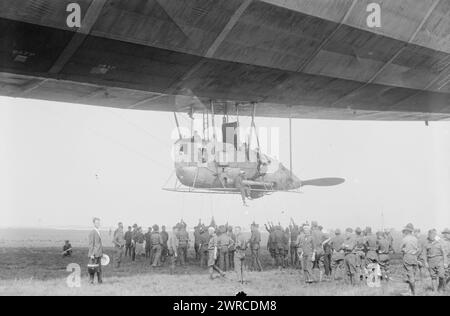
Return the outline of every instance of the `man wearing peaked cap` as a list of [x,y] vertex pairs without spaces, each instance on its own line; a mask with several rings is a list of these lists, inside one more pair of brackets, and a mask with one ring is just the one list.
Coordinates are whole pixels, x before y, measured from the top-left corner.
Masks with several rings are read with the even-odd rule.
[[413,234],[414,230],[414,226],[412,224],[408,224],[402,230],[404,237],[402,241],[401,249],[403,254],[403,268],[404,280],[409,286],[412,295],[415,295],[415,276],[418,266],[418,261],[419,245],[418,240]]

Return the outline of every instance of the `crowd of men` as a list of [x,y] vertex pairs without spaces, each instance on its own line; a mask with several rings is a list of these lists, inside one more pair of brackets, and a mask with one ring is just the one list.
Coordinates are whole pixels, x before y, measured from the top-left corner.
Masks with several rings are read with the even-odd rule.
[[[373,277],[377,280],[389,282],[391,254],[394,253],[394,240],[389,230],[373,232],[371,227],[341,230],[325,233],[322,226],[315,222],[297,225],[292,218],[290,224],[284,228],[279,224],[268,223],[264,225],[269,235],[267,247],[272,259],[272,266],[282,269],[289,266],[300,270],[306,283],[337,280],[337,272],[344,272],[343,280],[353,285],[364,282]],[[224,278],[229,270],[235,272],[239,282],[247,282],[244,278],[244,267],[246,255],[251,254],[250,269],[254,271],[264,271],[260,260],[261,236],[259,225],[254,222],[251,226],[251,234],[243,235],[241,227],[233,227],[227,224],[218,226],[213,219],[209,225],[205,225],[200,222],[194,227],[193,240],[196,261],[202,268],[208,268],[210,278],[214,279],[216,273]],[[132,261],[146,259],[155,268],[168,262],[172,274],[177,265],[186,266],[190,239],[186,223],[182,220],[172,228],[171,234],[167,232],[165,226],[152,225],[145,234],[136,224],[124,231],[123,224],[119,223],[113,237],[113,242],[115,249],[115,266],[119,268],[124,256],[130,257]],[[417,278],[422,278],[424,271],[429,271],[434,291],[445,291],[450,279],[450,270],[448,265],[450,257],[450,229],[445,229],[439,238],[437,230],[429,230],[426,240],[419,237],[421,232],[409,223],[402,231],[404,236],[400,249],[403,255],[403,265],[404,279],[414,296]],[[102,255],[97,244],[101,238],[98,231],[99,219],[94,219],[94,228],[89,237],[89,257],[93,266],[99,263],[98,257]],[[91,282],[95,279],[91,273]]]

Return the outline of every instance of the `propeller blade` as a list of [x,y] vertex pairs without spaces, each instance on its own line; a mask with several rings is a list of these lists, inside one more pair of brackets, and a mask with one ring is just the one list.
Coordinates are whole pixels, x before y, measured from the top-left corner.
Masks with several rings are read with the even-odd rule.
[[313,179],[304,181],[302,181],[302,186],[318,186],[322,187],[333,186],[339,185],[345,182],[345,179],[341,178],[321,178],[317,179]]

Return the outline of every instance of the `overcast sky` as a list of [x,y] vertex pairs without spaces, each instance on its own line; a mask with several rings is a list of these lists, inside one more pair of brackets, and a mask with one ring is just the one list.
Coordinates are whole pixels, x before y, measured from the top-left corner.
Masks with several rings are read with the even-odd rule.
[[[366,226],[377,228],[386,227],[400,228],[409,222],[424,229],[450,227],[450,122],[431,122],[429,128],[422,122],[365,122],[310,120],[293,120],[294,173],[302,179],[325,177],[344,177],[347,181],[343,185],[327,188],[305,187],[302,194],[279,193],[250,202],[250,208],[242,207],[239,196],[205,195],[174,193],[161,190],[173,172],[171,134],[174,128],[173,115],[169,113],[114,109],[80,105],[0,97],[0,227],[88,227],[93,216],[101,217],[106,228],[122,220],[127,225],[135,223],[146,227],[155,223],[172,225],[182,217],[192,228],[200,218],[208,222],[213,214],[219,223],[226,222],[247,226],[254,220],[261,224],[268,220],[285,224],[291,216],[297,221],[317,220],[327,228]],[[289,167],[287,119],[257,119],[258,126],[280,128],[280,160]],[[189,126],[185,115],[181,122]],[[173,176],[168,185],[173,185]]]

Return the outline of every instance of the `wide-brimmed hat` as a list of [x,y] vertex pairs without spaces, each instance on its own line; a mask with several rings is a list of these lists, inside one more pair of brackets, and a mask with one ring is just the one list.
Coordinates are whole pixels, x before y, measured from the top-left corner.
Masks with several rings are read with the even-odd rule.
[[414,233],[414,228],[413,224],[410,223],[408,224],[404,227],[402,231],[408,231],[412,233],[413,231]]

